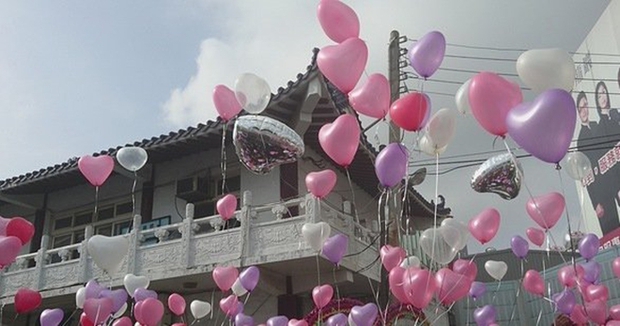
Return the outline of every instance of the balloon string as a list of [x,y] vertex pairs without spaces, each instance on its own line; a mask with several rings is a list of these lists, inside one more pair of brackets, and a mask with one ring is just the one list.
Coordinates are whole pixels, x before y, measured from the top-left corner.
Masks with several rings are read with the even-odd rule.
[[95,196],[94,213],[94,219],[96,220],[98,216],[98,204],[99,190],[99,186],[96,186],[95,189]]
[[[565,208],[565,212],[568,228],[569,239],[569,243],[571,248],[571,251],[575,252],[575,247],[574,243],[573,234],[571,227],[571,222],[569,212],[567,208]],[[563,180],[561,173],[561,168],[558,163],[557,167],[558,175],[560,183],[561,192],[563,197],[566,198],[565,190]],[[574,268],[576,269],[575,255],[571,255],[571,260]]]
[[345,168],[345,169],[347,176],[349,185],[351,190],[352,196],[353,206],[355,219],[357,224],[360,225],[360,222],[357,210],[356,203],[356,197],[352,182],[352,181],[348,167]]
[[502,281],[501,278],[498,282],[496,289],[494,291],[493,296],[491,301],[491,305],[494,305],[495,303],[496,297],[497,299],[497,294],[500,288],[501,288]]
[[132,188],[132,195],[131,193],[132,201],[132,219],[136,214],[136,199],[135,194],[137,183],[138,176],[137,175],[137,171],[133,171],[134,173],[134,178]]
[[221,164],[220,168],[221,170],[222,178],[221,195],[225,194],[226,184],[226,171],[227,165],[226,146],[226,142],[225,144],[227,131],[228,121],[223,124],[222,136],[221,151]]
[[523,278],[524,272],[524,261],[525,260],[521,259],[520,264],[520,275],[522,276],[518,283],[517,290],[513,305],[512,305],[509,323],[508,325],[511,325],[514,319],[516,311],[516,307],[518,303],[518,299],[520,295],[521,291],[521,285],[523,281],[524,277]]
[[212,308],[210,312],[210,319],[213,319],[213,315],[214,311],[213,306],[214,308],[214,301],[215,291],[216,290],[212,289],[211,300],[211,306]]
[[[439,155],[440,154],[436,153],[435,158],[436,158],[435,163],[435,186],[434,201],[433,224],[433,228],[437,228],[437,210],[438,196],[439,174]],[[436,231],[433,235],[431,253],[431,259],[434,260],[434,256],[436,240],[436,235],[437,237]],[[432,267],[432,261],[430,265],[429,267]],[[428,284],[427,282],[427,286],[428,288]]]
[[[434,325],[441,317],[449,313],[452,309],[456,303],[457,302],[452,302],[449,307],[446,308],[446,310],[436,316],[430,324],[430,325]],[[439,304],[436,309],[436,313],[438,312],[439,306]]]
[[[384,196],[385,198],[387,195],[386,189],[383,189],[381,195],[379,196],[378,207],[377,205],[378,210],[377,215],[377,226],[379,229],[378,231],[380,234],[380,228],[382,224],[382,218],[381,218],[385,211],[386,207]],[[383,235],[379,234],[379,237]],[[382,209],[383,207],[383,211],[382,213]]]
[[[71,321],[72,318],[78,310],[78,308],[76,308],[66,320],[61,326],[65,326],[69,321]],[[1,317],[0,319],[1,321]]]
[[[321,282],[320,273],[319,258],[319,254],[318,254],[314,257],[316,257],[317,277],[317,279],[318,281],[317,285],[319,288],[320,291]],[[318,314],[318,320],[321,320],[321,316],[322,308],[321,308],[317,306]],[[323,230],[321,227],[321,238],[323,238]]]
[[[381,306],[379,302],[379,295],[380,287],[375,291],[374,287],[370,278],[370,277],[367,276],[367,280],[368,280],[371,291],[375,300],[375,303],[378,309],[381,310]],[[381,314],[379,314],[380,318],[383,319],[383,315]],[[382,324],[385,324],[385,322],[386,321],[382,320]]]
[[339,312],[340,310],[340,293],[338,283],[336,277],[336,265],[334,265],[332,271],[334,284],[336,288],[337,300],[337,306]]

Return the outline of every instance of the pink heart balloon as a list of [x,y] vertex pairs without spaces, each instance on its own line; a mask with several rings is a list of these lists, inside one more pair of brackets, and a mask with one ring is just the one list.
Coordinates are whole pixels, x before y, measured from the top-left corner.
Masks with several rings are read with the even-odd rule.
[[125,316],[115,321],[112,325],[115,326],[132,326],[134,325],[132,321],[129,317]]
[[241,112],[242,108],[237,99],[233,90],[224,85],[217,85],[213,91],[213,102],[216,109],[220,117],[225,121],[229,121]]
[[604,325],[607,317],[607,302],[600,300],[593,300],[595,301],[585,302],[585,310],[589,319],[598,325]]
[[545,235],[544,231],[534,227],[529,227],[531,228],[526,229],[526,234],[529,240],[534,244],[540,247],[544,244],[545,239]]
[[317,10],[317,17],[323,30],[328,37],[337,43],[340,43],[351,37],[359,37],[360,25],[359,20],[354,10],[345,4],[339,1],[320,1]]
[[611,306],[609,310],[609,313],[612,319],[616,320],[620,320],[620,305],[613,305],[615,306]]
[[540,274],[535,270],[528,270],[525,274],[522,283],[525,290],[532,294],[540,296],[544,296],[545,287],[545,283]]
[[15,260],[18,254],[20,253],[22,246],[20,239],[14,236],[0,236],[0,266],[6,266],[12,264]]
[[309,192],[313,194],[316,198],[323,198],[329,194],[333,189],[337,181],[337,175],[333,170],[327,169],[320,171],[316,172],[312,172],[307,175],[305,179],[306,186]]
[[108,298],[104,298],[94,299],[93,298],[85,300],[83,310],[87,317],[93,324],[98,325],[102,323],[108,319],[112,313],[113,303],[112,299]]
[[78,161],[78,167],[80,171],[84,176],[92,185],[96,187],[101,186],[105,182],[112,172],[114,168],[114,160],[111,156],[107,155],[102,155],[95,157],[90,155],[86,155],[81,157]]
[[219,289],[223,291],[227,291],[231,289],[237,278],[239,274],[237,268],[231,266],[227,267],[219,266],[212,271],[212,276],[215,282]]
[[308,326],[308,325],[307,321],[303,320],[292,319],[288,321],[288,326]]
[[452,269],[455,273],[463,275],[467,277],[468,279],[475,280],[475,279],[477,275],[477,267],[476,263],[472,260],[457,259],[452,265]]
[[316,307],[320,309],[324,307],[332,300],[333,296],[333,287],[327,284],[315,287],[312,292],[312,297]]
[[465,275],[457,273],[447,268],[441,268],[435,275],[435,279],[438,287],[437,292],[437,297],[442,304],[449,305],[468,295],[473,280]]
[[608,288],[604,285],[601,284],[597,285],[591,284],[593,285],[589,285],[586,289],[585,295],[586,301],[589,301],[600,300],[606,303],[609,297],[609,292]]
[[560,193],[552,192],[547,194],[529,199],[526,205],[526,210],[529,216],[540,226],[544,229],[547,230],[553,227],[558,222],[565,207],[565,199]]
[[390,245],[384,245],[380,250],[380,255],[382,263],[385,269],[389,272],[395,267],[400,265],[401,262],[406,258],[406,254],[405,250],[400,247],[394,247]]
[[316,59],[318,67],[322,74],[341,91],[346,94],[353,90],[360,78],[365,68],[368,57],[368,49],[364,41],[358,38],[354,37],[348,39],[337,45],[324,46],[319,52]]
[[495,209],[491,208],[487,208],[480,213],[469,221],[468,227],[471,234],[483,245],[493,239],[497,233],[499,229],[500,223],[500,216],[499,212]]
[[353,108],[359,113],[373,118],[380,119],[385,117],[389,110],[390,106],[390,88],[388,80],[383,74],[371,74],[362,86],[355,89],[349,93],[349,102]]
[[216,208],[218,212],[223,220],[228,220],[233,217],[237,207],[237,197],[231,194],[228,194],[218,200],[216,204]]
[[346,168],[350,165],[354,158],[358,148],[360,139],[360,129],[358,121],[354,116],[347,114],[342,114],[332,123],[327,123],[320,128],[318,136],[320,145],[327,155],[338,164]]
[[542,161],[550,163],[559,163],[566,154],[571,143],[576,123],[576,112],[575,103],[570,93],[561,89],[552,89],[541,93],[532,103],[523,103],[515,107],[507,114],[506,123],[510,136],[525,150]]
[[163,316],[164,312],[164,306],[162,302],[156,299],[152,298],[148,298],[142,301],[140,319],[136,320],[146,326],[157,326],[161,320]]
[[570,315],[570,320],[579,325],[581,325],[586,324],[588,320],[587,317],[586,311],[584,306],[580,304],[576,304],[573,309],[573,310]]
[[403,279],[403,286],[406,295],[410,303],[417,308],[422,309],[426,308],[432,299],[437,289],[437,284],[435,278],[432,273],[426,270],[415,268],[408,268]]
[[6,236],[14,236],[20,239],[23,246],[30,241],[34,235],[35,229],[31,222],[21,217],[12,217],[6,226]]
[[502,136],[506,134],[508,130],[506,123],[506,118],[510,110],[522,102],[523,98],[521,90],[517,84],[507,80],[494,73],[488,72],[481,72],[471,79],[468,95],[472,114],[481,126],[490,133],[497,136]]
[[389,273],[388,282],[389,280],[389,286],[392,293],[400,302],[404,304],[408,304],[408,299],[405,293],[403,285],[403,280],[406,270],[399,266],[395,266]]
[[237,296],[233,295],[229,295],[229,296],[220,300],[219,304],[221,309],[226,315],[231,316],[232,316],[233,313],[237,311],[239,302]]

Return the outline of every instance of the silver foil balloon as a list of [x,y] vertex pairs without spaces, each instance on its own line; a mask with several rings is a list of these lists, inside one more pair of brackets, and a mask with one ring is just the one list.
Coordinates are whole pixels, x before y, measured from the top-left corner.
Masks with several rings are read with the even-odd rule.
[[474,173],[471,182],[471,187],[476,191],[482,193],[490,192],[495,193],[507,200],[515,198],[519,193],[521,187],[522,171],[520,166],[509,152],[501,155],[494,156],[485,161]]
[[236,120],[233,133],[233,142],[238,156],[242,164],[251,171],[257,174],[268,174],[272,169],[281,164],[294,162],[303,155],[305,148],[302,138],[293,130],[281,122],[265,116],[248,115],[240,117]]

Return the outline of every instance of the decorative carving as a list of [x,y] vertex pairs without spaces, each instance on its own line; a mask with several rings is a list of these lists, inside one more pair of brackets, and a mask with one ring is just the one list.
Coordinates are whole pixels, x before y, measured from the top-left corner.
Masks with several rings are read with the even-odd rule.
[[72,284],[76,284],[76,276],[79,272],[77,263],[67,263],[69,264],[56,265],[52,265],[46,268],[45,269],[43,284],[43,289],[54,288],[60,288]]
[[214,233],[195,239],[195,249],[194,253],[198,256],[206,255],[217,261],[217,256],[223,256],[229,254],[236,253],[241,242],[240,233],[236,230],[233,232],[228,232]]
[[158,229],[154,232],[154,236],[158,239],[158,243],[164,242],[168,238],[169,234],[169,231],[165,229]]
[[180,244],[172,241],[161,245],[154,246],[147,249],[143,249],[141,253],[142,267],[152,267],[155,265],[173,265],[178,262],[179,257],[181,257],[182,253],[182,249]]
[[288,208],[284,205],[280,204],[276,204],[271,210],[274,215],[275,215],[277,220],[279,220],[283,218],[286,213],[288,213]]
[[260,226],[254,229],[251,236],[251,242],[250,247],[255,250],[254,254],[259,255],[270,248],[276,247],[284,245],[289,246],[295,245],[301,241],[301,231],[302,223],[287,223],[283,225],[278,225]]
[[211,226],[216,232],[222,230],[224,225],[224,221],[222,219],[218,218],[210,221],[210,224]]
[[74,251],[66,248],[64,248],[58,251],[58,255],[63,263],[71,259],[72,253]]

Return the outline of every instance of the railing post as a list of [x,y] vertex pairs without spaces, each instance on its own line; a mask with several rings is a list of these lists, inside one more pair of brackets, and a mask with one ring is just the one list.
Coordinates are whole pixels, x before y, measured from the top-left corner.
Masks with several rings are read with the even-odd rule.
[[80,253],[80,257],[78,265],[79,270],[79,274],[78,278],[80,283],[84,283],[88,281],[89,276],[89,272],[90,266],[88,258],[89,256],[87,247],[89,239],[93,236],[93,227],[89,224],[85,229],[85,235],[84,239],[81,244]]
[[183,255],[183,262],[186,268],[188,268],[191,266],[192,258],[192,252],[190,249],[190,243],[192,235],[192,229],[195,211],[194,204],[188,203],[186,206],[186,217],[183,221],[181,228],[179,230],[182,236],[181,242]]
[[242,205],[240,214],[239,219],[241,224],[240,229],[240,247],[239,258],[243,259],[244,258],[250,256],[250,232],[252,216],[252,202],[253,200],[251,191],[247,190],[243,192]]
[[43,287],[44,283],[44,269],[47,262],[47,251],[49,244],[49,235],[43,235],[41,239],[41,244],[40,248],[37,252],[35,259],[36,264],[35,273],[35,289],[39,290]]
[[307,194],[305,198],[306,216],[306,222],[312,223],[316,223],[320,221],[321,220],[320,211],[320,201],[315,197],[311,194]]
[[129,241],[129,249],[127,257],[127,274],[136,274],[136,268],[137,252],[139,248],[140,244],[141,232],[141,215],[137,214],[133,217],[132,230],[130,230]]

